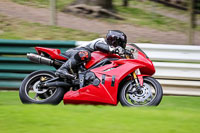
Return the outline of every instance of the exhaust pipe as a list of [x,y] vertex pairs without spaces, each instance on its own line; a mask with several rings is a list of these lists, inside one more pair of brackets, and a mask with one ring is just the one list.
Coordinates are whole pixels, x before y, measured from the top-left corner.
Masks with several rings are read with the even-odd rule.
[[27,58],[31,61],[35,63],[43,64],[51,66],[56,66],[60,67],[64,62],[53,60],[46,57],[41,56],[36,54],[31,53],[27,53]]
[[51,59],[44,57],[41,56],[36,54],[30,53],[28,53],[27,56],[27,58],[31,61],[35,63],[43,64],[51,66],[54,64],[54,61]]

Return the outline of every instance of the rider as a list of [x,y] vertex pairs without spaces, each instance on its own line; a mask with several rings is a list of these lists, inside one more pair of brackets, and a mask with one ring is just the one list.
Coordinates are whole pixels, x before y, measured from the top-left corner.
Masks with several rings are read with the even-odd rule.
[[95,51],[99,51],[107,53],[113,53],[114,50],[118,47],[120,47],[124,49],[126,47],[127,39],[126,35],[121,31],[117,30],[109,30],[106,36],[106,39],[102,38],[99,38],[92,41],[86,45],[84,46],[81,45],[81,46],[71,49],[67,50],[65,53],[65,54],[68,58],[68,60],[56,71],[56,75],[62,77],[68,78],[69,79],[73,79],[75,78],[74,73],[74,71],[79,65],[84,63],[90,60],[91,56],[91,53]]

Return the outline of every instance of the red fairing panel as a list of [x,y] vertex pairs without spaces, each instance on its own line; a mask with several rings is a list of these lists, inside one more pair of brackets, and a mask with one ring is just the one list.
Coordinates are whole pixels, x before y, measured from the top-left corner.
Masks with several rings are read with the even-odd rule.
[[[147,70],[152,72],[147,72],[152,75],[155,71],[154,67],[153,67],[151,62],[146,62],[148,63],[139,60],[133,59],[121,59],[116,61],[112,61],[112,64],[109,64],[92,70],[101,81],[100,85],[96,87],[97,86],[90,85],[82,88],[76,91],[70,91],[65,94],[63,99],[64,103],[65,104],[70,103],[75,104],[79,104],[83,103],[88,104],[106,104],[117,105],[118,101],[117,97],[118,91],[118,86],[122,79],[126,77],[129,74],[139,68],[146,67]],[[105,83],[103,80],[103,75],[105,75]],[[114,78],[114,83],[112,86],[113,81],[112,81]]]
[[106,58],[121,58],[121,57],[115,54],[109,54],[98,51],[94,51],[96,52],[92,52],[90,62],[89,60],[85,66],[87,70],[89,68],[92,66],[102,60]]
[[143,63],[146,64],[145,67],[140,68],[140,70],[141,74],[146,75],[153,75],[155,72],[155,68],[152,61],[151,60],[146,58],[146,57],[142,52],[138,51],[138,59],[137,60],[145,62]]
[[67,59],[61,56],[60,57],[61,51],[58,49],[47,48],[41,47],[35,47],[35,48],[39,55],[40,54],[42,53],[40,52],[44,52],[51,56],[52,59],[63,60],[67,60]]
[[89,104],[111,104],[115,103],[115,98],[114,100],[112,95],[111,97],[110,91],[109,93],[107,89],[106,89],[104,85],[100,84],[98,87],[91,85],[84,87],[76,91],[70,91],[65,94],[63,99],[64,103],[65,104],[69,104],[67,103],[74,104],[82,104],[80,103]]

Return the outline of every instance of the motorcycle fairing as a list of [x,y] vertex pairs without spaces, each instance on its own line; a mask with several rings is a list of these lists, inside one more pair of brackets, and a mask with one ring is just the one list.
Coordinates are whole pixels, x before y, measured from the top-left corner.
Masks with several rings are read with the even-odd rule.
[[106,58],[119,58],[120,60],[121,57],[115,54],[109,54],[98,51],[93,52],[91,53],[91,57],[90,61],[87,62],[85,66],[86,68],[87,69],[94,65],[95,64]]
[[[155,73],[155,70],[151,61],[148,62],[142,61],[135,59],[119,59],[121,60],[111,61],[111,64],[110,64],[100,67],[90,70],[95,73],[95,74],[101,81],[101,82],[98,86],[90,85],[87,86],[79,89],[80,90],[74,91],[70,91],[65,94],[63,100],[64,104],[69,104],[67,103],[74,104],[106,104],[117,105],[118,101],[117,97],[118,91],[118,87],[121,81],[129,74],[133,72],[137,69],[142,69],[143,67],[143,71],[141,71],[141,74],[146,75],[151,75]],[[148,73],[143,73],[146,72]]]
[[35,47],[35,48],[39,55],[43,52],[48,54],[52,59],[63,60],[67,60],[67,59],[61,56],[60,57],[61,52],[60,49],[45,48],[43,47]]

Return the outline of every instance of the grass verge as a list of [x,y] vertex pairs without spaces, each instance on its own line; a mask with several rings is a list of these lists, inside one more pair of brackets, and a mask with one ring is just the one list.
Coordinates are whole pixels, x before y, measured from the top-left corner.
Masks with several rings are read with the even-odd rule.
[[61,27],[44,25],[37,23],[33,23],[24,21],[17,19],[9,18],[0,14],[0,38],[3,39],[25,39],[30,40],[28,39],[35,40],[82,40],[80,41],[84,40],[86,41],[94,39],[99,37],[99,35],[94,33],[90,33],[77,30],[74,30],[69,28],[65,28]]
[[198,133],[200,129],[199,125],[200,119],[199,111],[200,109],[200,97],[164,96],[164,97],[161,103],[158,107],[125,108],[120,106],[103,106],[81,105],[65,105],[61,104],[57,106],[45,105],[23,105],[21,104],[18,96],[18,92],[0,92],[0,132],[4,133],[8,133],[15,132],[15,133],[22,132],[30,133],[35,132],[46,132],[50,133],[57,132],[61,133],[65,132],[82,133],[86,132],[89,133],[108,133],[112,132],[117,133],[138,133],[145,132],[152,133],[156,132],[169,133]]

